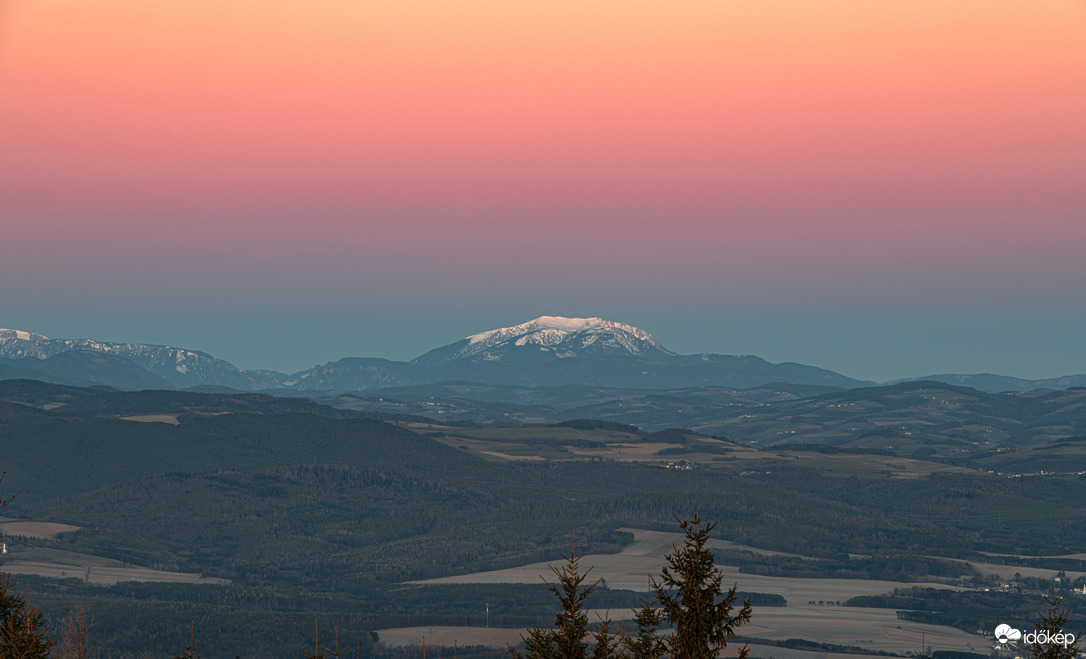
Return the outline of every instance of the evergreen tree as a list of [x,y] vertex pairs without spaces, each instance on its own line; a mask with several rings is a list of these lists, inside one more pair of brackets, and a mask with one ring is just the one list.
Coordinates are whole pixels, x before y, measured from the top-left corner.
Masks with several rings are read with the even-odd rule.
[[[43,659],[48,657],[49,651],[56,643],[56,638],[47,636],[48,626],[44,621],[41,610],[30,606],[29,601],[29,589],[22,595],[12,592],[12,581],[6,573],[0,576],[0,659]],[[6,499],[0,496],[0,510],[14,499],[14,495]],[[0,472],[0,484],[7,473]]]
[[509,648],[511,656],[515,659],[559,659],[554,647],[553,630],[538,624],[528,630],[528,638],[522,637],[525,645],[525,654],[521,654],[518,650],[510,646]]
[[571,553],[567,556],[563,555],[567,562],[560,570],[550,565],[557,579],[556,583],[547,582],[547,587],[558,599],[560,607],[552,627],[548,628],[534,627],[525,640],[527,654],[523,655],[511,647],[511,654],[516,659],[587,659],[588,614],[585,610],[585,603],[589,594],[595,589],[596,584],[583,585],[591,568],[582,575],[579,564],[580,556],[574,556],[571,542]]
[[662,659],[666,650],[663,640],[657,636],[657,631],[663,623],[660,611],[654,608],[651,600],[652,596],[650,591],[650,600],[642,600],[642,607],[638,609],[634,617],[638,632],[636,637],[623,637],[623,644],[630,659]]
[[[1035,626],[1038,632],[1043,631],[1047,632],[1049,636],[1064,633],[1064,627],[1069,620],[1070,614],[1068,610],[1059,608],[1064,598],[1056,594],[1053,582],[1049,595],[1044,596],[1044,600],[1049,606],[1048,611],[1040,613],[1041,617]],[[1035,643],[1030,646],[1030,656],[1034,659],[1073,659],[1078,652],[1080,641],[1077,637],[1074,642],[1065,646],[1051,641],[1045,644]]]
[[11,582],[7,574],[0,578],[0,637],[0,659],[47,659],[50,650],[56,643],[56,639],[47,635],[48,627],[43,618],[41,610],[30,606],[28,589],[23,596],[10,594]]
[[[523,655],[514,647],[508,648],[513,659],[589,659],[587,638],[589,634],[588,614],[585,609],[587,598],[600,582],[584,585],[591,568],[581,574],[579,562],[583,555],[573,556],[572,525],[570,555],[561,555],[567,562],[560,570],[552,566],[550,568],[557,578],[557,583],[547,582],[547,587],[558,599],[560,608],[551,627],[536,626],[528,630],[528,637],[522,637],[525,646]],[[610,620],[601,618],[593,637],[594,642],[592,659],[622,659],[619,653],[619,637],[610,633]]]
[[[664,644],[674,659],[709,659],[717,656],[736,635],[735,629],[751,619],[751,608],[749,598],[737,613],[732,614],[737,598],[735,584],[725,595],[722,589],[723,573],[715,567],[713,552],[706,547],[713,524],[703,524],[696,512],[693,521],[678,520],[685,537],[683,545],[674,549],[666,558],[666,564],[661,573],[661,583],[653,583],[656,596],[661,605],[664,620],[674,626],[674,631]],[[745,659],[750,649],[743,647],[739,653],[739,659]]]
[[611,634],[610,629],[611,621],[609,617],[609,607],[607,618],[599,618],[599,623],[593,636],[594,640],[594,646],[592,655],[592,659],[626,659],[625,655],[621,652],[621,635]]
[[591,569],[582,574],[579,569],[579,557],[573,557],[572,548],[566,564],[560,571],[551,567],[558,580],[556,584],[548,584],[549,589],[559,599],[560,609],[556,616],[554,627],[555,649],[560,657],[571,659],[585,659],[588,645],[585,641],[588,630],[588,616],[585,610],[585,604],[588,596],[595,589],[595,584],[582,587]]
[[12,583],[9,575],[5,574],[0,574],[0,630],[6,629],[11,626],[11,620],[20,614],[27,602],[24,596],[12,590]]

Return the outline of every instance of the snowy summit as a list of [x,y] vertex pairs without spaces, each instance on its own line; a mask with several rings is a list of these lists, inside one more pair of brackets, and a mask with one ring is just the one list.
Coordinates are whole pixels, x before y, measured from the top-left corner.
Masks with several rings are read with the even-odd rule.
[[418,360],[433,364],[462,359],[492,361],[501,360],[513,353],[534,353],[560,359],[581,356],[619,356],[642,357],[670,356],[674,354],[658,343],[649,333],[630,325],[598,318],[571,318],[556,316],[542,316],[526,323],[492,330],[472,335],[461,341],[424,355]]

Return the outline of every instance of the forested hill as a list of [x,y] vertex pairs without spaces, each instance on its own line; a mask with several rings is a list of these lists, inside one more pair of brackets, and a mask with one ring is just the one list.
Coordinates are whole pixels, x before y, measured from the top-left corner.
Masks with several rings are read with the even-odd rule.
[[0,402],[13,403],[48,411],[58,416],[78,419],[148,415],[186,415],[193,416],[229,413],[277,414],[304,413],[336,418],[358,417],[363,415],[329,407],[301,397],[290,398],[240,392],[221,393],[163,390],[120,391],[107,387],[75,387],[30,380],[0,380]]
[[235,414],[196,418],[184,424],[140,423],[115,419],[95,419],[77,423],[53,416],[33,425],[23,421],[20,431],[2,437],[5,470],[9,472],[7,484],[23,498],[44,501],[56,497],[76,495],[146,477],[172,473],[195,474],[222,471],[253,471],[297,465],[336,465],[405,464],[417,469],[457,469],[466,475],[487,463],[389,423],[367,419],[331,419],[307,414],[292,413],[280,415]]
[[[404,581],[507,567],[556,558],[569,548],[570,520],[579,550],[610,553],[631,539],[620,527],[672,530],[676,514],[698,513],[720,523],[720,537],[748,545],[812,557],[779,562],[741,557],[746,570],[812,575],[885,575],[885,565],[910,566],[897,580],[947,578],[947,565],[922,556],[976,557],[981,552],[1046,555],[1073,553],[1086,544],[1086,481],[1076,476],[1007,478],[978,468],[856,449],[824,453],[793,448],[762,450],[683,430],[648,433],[619,423],[582,420],[551,427],[472,427],[412,422],[403,427],[302,401],[238,394],[128,393],[25,384],[0,396],[0,468],[8,472],[3,491],[20,493],[3,514],[81,526],[50,541],[11,536],[4,560],[28,562],[35,551],[61,551],[231,580],[233,585],[178,588],[80,590],[100,617],[111,620],[121,648],[144,642],[136,621],[155,611],[186,629],[180,611],[207,630],[213,621],[229,615],[272,638],[304,638],[313,618],[296,614],[290,629],[268,622],[285,611],[319,602],[326,612],[353,616],[358,626],[360,612],[380,611],[385,626],[418,614],[406,602]],[[1071,458],[1080,444],[1064,442],[1044,449]],[[71,583],[49,591],[61,606]]]

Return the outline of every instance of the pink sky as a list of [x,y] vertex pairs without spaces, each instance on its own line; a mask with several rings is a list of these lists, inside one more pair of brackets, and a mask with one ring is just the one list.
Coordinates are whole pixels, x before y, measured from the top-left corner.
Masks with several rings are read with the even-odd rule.
[[[12,0],[0,6],[0,275],[9,283],[0,325],[67,334],[157,332],[154,319],[182,307],[223,327],[265,327],[279,309],[339,306],[369,310],[388,324],[355,347],[345,329],[324,353],[299,351],[290,364],[355,354],[408,356],[494,324],[515,324],[538,314],[599,315],[664,324],[646,329],[674,336],[682,351],[750,352],[868,375],[844,338],[831,346],[785,334],[770,346],[756,320],[827,328],[811,336],[834,337],[833,319],[876,318],[894,348],[892,324],[919,317],[928,328],[960,322],[998,332],[1000,317],[1068,319],[1047,331],[1053,354],[1004,368],[1086,372],[1086,355],[1072,336],[1084,317],[1086,205],[1086,3],[959,0],[552,1],[265,2]],[[397,317],[433,326],[405,343]],[[673,324],[682,315],[710,328],[698,335]],[[1000,340],[1009,345],[1030,325],[1023,319]],[[1007,350],[991,348],[960,366],[972,366]],[[224,358],[244,342],[217,339]],[[416,310],[433,307],[440,322]]]

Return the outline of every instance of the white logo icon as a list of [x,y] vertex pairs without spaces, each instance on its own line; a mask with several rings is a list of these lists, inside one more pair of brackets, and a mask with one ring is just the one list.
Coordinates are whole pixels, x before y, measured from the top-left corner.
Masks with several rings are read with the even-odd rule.
[[1003,645],[1007,644],[1010,641],[1018,641],[1022,636],[1021,631],[1006,624],[1000,624],[995,630],[995,636],[999,643]]

